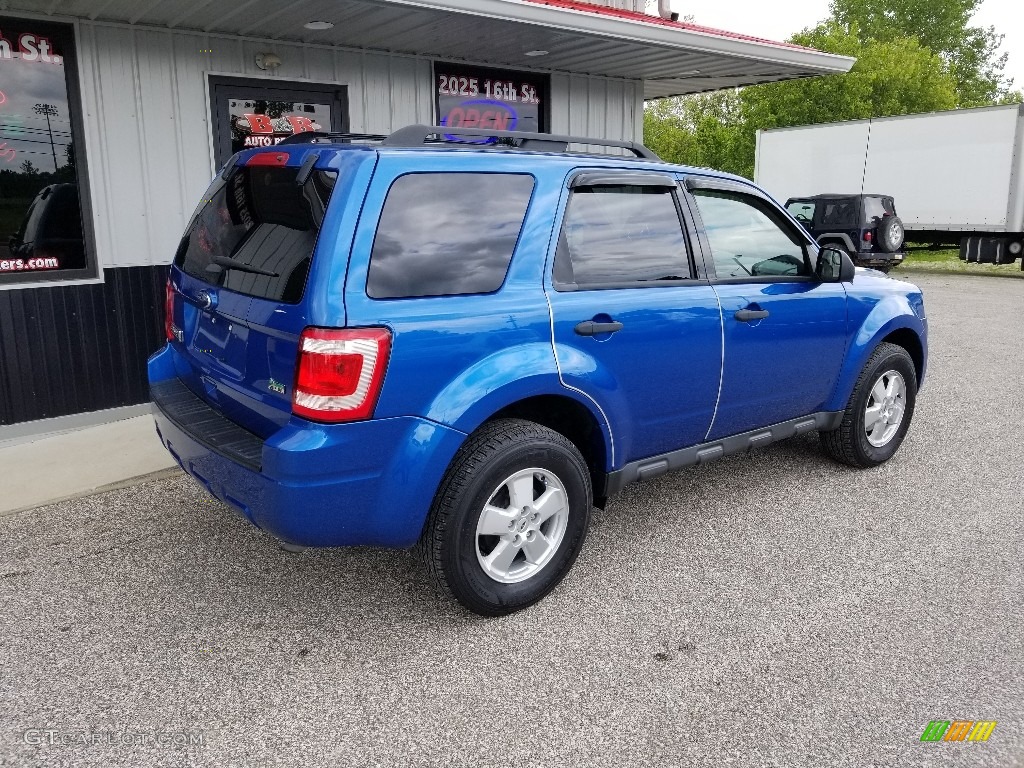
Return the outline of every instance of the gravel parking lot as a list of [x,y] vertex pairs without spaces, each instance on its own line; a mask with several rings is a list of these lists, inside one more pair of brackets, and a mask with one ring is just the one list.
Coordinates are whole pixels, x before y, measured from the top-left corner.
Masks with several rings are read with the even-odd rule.
[[[472,617],[439,596],[411,554],[363,549],[286,553],[183,476],[0,518],[0,765],[407,766],[1005,766],[1024,765],[1024,385],[1024,280],[917,275],[926,292],[931,330],[931,368],[908,441],[892,463],[863,473],[826,460],[814,435],[630,488],[594,517],[589,542],[567,581],[540,606],[493,621]],[[932,719],[998,720],[988,743],[920,743],[921,732]]]

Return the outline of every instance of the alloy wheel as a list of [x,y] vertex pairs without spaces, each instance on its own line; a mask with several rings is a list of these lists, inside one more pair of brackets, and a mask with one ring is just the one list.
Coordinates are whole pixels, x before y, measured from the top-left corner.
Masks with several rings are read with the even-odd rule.
[[566,491],[561,481],[550,471],[538,468],[528,468],[515,473],[502,482],[490,495],[479,516],[476,535],[476,551],[478,562],[489,578],[507,584],[520,583],[534,576],[550,563],[562,542],[568,525],[569,507]]
[[864,426],[868,442],[874,447],[879,448],[886,446],[898,432],[903,420],[906,408],[907,387],[903,376],[895,370],[889,370],[881,375],[871,389],[865,411]]

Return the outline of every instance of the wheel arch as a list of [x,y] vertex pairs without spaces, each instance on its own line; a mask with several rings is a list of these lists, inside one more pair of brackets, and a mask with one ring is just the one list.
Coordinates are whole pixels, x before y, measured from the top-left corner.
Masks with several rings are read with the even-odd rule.
[[837,244],[841,245],[852,253],[856,253],[857,249],[849,235],[845,233],[824,233],[817,238],[817,242],[821,245]]
[[826,409],[832,411],[843,411],[846,406],[860,373],[870,356],[880,344],[886,342],[895,344],[907,350],[914,363],[918,386],[923,383],[927,363],[926,330],[924,324],[913,312],[908,303],[904,308],[894,297],[878,303],[852,339],[832,398]]
[[[605,487],[604,479],[609,469],[610,444],[606,426],[603,421],[588,405],[566,394],[559,393],[533,396],[511,403],[494,414],[483,423],[505,418],[518,418],[539,424],[561,434],[577,447],[590,469],[595,494]],[[594,498],[598,506],[603,506],[605,498]]]
[[890,343],[905,349],[913,360],[918,387],[923,383],[925,364],[924,346],[920,336],[908,327],[895,329],[877,343]]

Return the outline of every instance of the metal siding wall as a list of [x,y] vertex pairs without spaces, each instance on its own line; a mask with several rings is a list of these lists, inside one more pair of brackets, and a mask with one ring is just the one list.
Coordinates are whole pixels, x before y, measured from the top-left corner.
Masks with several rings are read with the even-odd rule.
[[621,80],[581,75],[553,74],[551,80],[551,132],[599,138],[642,141],[643,82],[639,81]]

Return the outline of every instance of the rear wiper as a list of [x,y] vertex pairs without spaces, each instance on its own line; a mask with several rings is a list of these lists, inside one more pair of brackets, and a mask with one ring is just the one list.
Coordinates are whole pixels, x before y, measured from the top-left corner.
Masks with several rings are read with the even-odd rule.
[[211,263],[206,268],[206,272],[217,272],[224,269],[245,272],[274,278],[281,277],[278,273],[262,269],[239,262],[233,259],[211,254],[209,258]]

